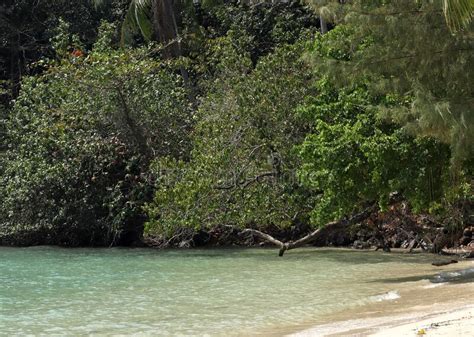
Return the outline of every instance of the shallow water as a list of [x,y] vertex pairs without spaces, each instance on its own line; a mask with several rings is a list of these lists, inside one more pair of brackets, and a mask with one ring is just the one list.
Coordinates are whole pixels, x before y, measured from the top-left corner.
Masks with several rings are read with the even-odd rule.
[[178,335],[238,335],[275,333],[281,326],[286,329],[309,323],[321,323],[331,314],[370,303],[397,299],[403,290],[422,280],[426,281],[426,286],[458,278],[469,281],[474,277],[474,273],[436,275],[439,269],[430,265],[434,259],[432,255],[408,254],[321,249],[302,249],[288,252],[281,259],[274,249],[239,249],[160,251],[145,249],[65,249],[49,247],[17,248],[0,248],[0,335],[79,335],[94,334],[103,335],[130,334],[171,336]]

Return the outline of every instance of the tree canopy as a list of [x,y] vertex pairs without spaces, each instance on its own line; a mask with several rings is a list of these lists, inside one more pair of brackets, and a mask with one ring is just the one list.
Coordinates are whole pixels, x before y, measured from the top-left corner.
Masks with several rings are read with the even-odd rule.
[[313,1],[309,6],[299,2],[184,2],[165,0],[50,2],[25,0],[0,4],[0,141],[0,243],[21,244],[108,245],[129,244],[149,238],[168,242],[180,232],[189,235],[222,227],[256,230],[313,229],[328,223],[351,223],[369,207],[373,211],[386,210],[393,195],[398,195],[416,212],[427,214],[441,222],[448,218],[460,227],[472,222],[474,179],[474,98],[472,0],[436,0]]

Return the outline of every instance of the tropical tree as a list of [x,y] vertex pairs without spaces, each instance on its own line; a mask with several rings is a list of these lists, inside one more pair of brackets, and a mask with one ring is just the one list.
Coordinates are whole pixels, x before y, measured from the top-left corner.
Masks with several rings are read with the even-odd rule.
[[224,56],[218,66],[221,71],[195,115],[196,123],[192,136],[193,149],[188,162],[168,158],[156,160],[152,167],[157,177],[157,189],[154,200],[146,206],[149,219],[146,228],[146,235],[171,237],[182,229],[194,230],[211,229],[221,225],[231,225],[237,228],[254,227],[260,228],[271,227],[283,228],[306,222],[306,216],[311,206],[311,196],[298,186],[296,174],[299,161],[293,148],[294,144],[303,141],[307,126],[291,112],[311,89],[310,78],[306,67],[300,56],[304,50],[303,43],[279,48],[272,54],[262,57],[254,70],[249,56],[241,55],[229,38],[224,38],[217,49]]
[[187,155],[190,118],[186,95],[181,78],[159,60],[150,57],[148,48],[128,50],[116,50],[108,48],[115,31],[113,26],[104,24],[100,38],[86,57],[60,53],[65,56],[60,61],[42,62],[48,70],[40,75],[23,77],[20,93],[14,103],[6,121],[6,135],[3,140],[7,149],[0,159],[0,244],[28,244],[95,245],[128,244],[140,239],[144,218],[142,204],[151,197],[153,188],[148,169],[150,160],[163,156],[181,158]]
[[[456,32],[468,27],[474,16],[474,0],[443,0],[437,4],[442,7],[446,23],[452,32]],[[379,1],[367,1],[363,2],[356,0],[309,0],[308,2],[315,8],[321,17],[322,23],[321,32],[324,33],[328,30],[323,27],[323,23],[327,21],[337,21],[338,17],[340,20],[341,9],[341,5],[353,5],[378,6],[382,3]],[[418,4],[424,2],[419,0],[414,1]]]
[[45,1],[21,0],[6,0],[0,2],[0,87],[8,90],[0,91],[0,104],[8,105],[9,100],[17,96],[20,88],[19,82],[23,76],[33,73],[37,74],[41,70],[31,64],[45,56],[49,58],[54,56],[50,40],[57,25],[60,17],[69,23],[72,32],[78,35],[83,43],[90,48],[97,36],[97,30],[101,20],[116,21],[120,16],[118,8],[124,0],[115,0],[106,8],[94,8],[89,0],[67,1],[63,0]]
[[[147,41],[155,40],[165,46],[163,53],[167,58],[181,56],[181,46],[178,32],[177,17],[178,0],[131,0],[124,20],[122,24],[122,43],[130,42],[135,33],[140,33],[143,38]],[[108,0],[91,0],[98,6],[102,5]]]
[[[434,136],[451,145],[454,160],[457,164],[470,158],[474,152],[474,141],[472,129],[474,125],[472,90],[472,67],[474,42],[470,26],[465,31],[454,34],[446,25],[446,17],[442,11],[442,2],[421,1],[417,3],[411,0],[383,1],[366,1],[354,1],[343,6],[333,4],[332,11],[342,10],[337,17],[342,18],[335,32],[329,37],[333,44],[327,46],[321,43],[316,44],[316,50],[326,49],[332,54],[341,53],[336,60],[325,61],[320,58],[319,53],[315,54],[314,65],[331,76],[340,78],[341,86],[360,78],[370,76],[371,80],[370,89],[378,95],[392,94],[407,102],[399,106],[380,110],[381,114],[406,127],[419,136]],[[469,13],[453,9],[454,0],[445,0],[448,18],[455,13],[459,19],[462,13]],[[341,34],[346,37],[344,42],[336,38]],[[346,48],[336,48],[340,44]]]

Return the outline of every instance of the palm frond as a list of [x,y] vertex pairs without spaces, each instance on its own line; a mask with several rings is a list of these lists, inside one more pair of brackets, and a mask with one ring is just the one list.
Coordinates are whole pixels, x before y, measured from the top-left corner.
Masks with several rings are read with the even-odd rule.
[[91,0],[92,4],[96,7],[99,7],[106,4],[109,1],[107,0]]
[[467,27],[470,23],[474,17],[474,0],[443,0],[443,9],[447,24],[451,31],[455,32]]
[[[153,31],[151,11],[152,0],[131,0],[122,25],[121,32],[121,43],[124,44],[130,43],[134,33],[140,33],[146,41],[151,41]],[[94,6],[98,7],[106,5],[110,0],[90,0]]]
[[150,41],[152,37],[153,31],[152,19],[151,14],[151,10],[152,0],[132,0],[129,7],[122,25],[122,29],[121,36],[122,44],[128,43],[133,35],[135,33],[139,32],[143,37],[146,41]]

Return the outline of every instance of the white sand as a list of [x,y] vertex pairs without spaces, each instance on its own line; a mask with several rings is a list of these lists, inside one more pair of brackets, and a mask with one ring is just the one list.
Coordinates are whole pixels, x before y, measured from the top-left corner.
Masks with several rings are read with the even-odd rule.
[[434,337],[441,336],[445,337],[466,336],[474,336],[474,306],[458,309],[450,312],[438,314],[434,314],[429,317],[420,317],[420,319],[412,323],[406,323],[390,328],[381,328],[375,333],[369,335],[373,336],[395,337],[404,336],[427,336]]
[[[455,282],[444,282],[432,283],[426,279],[398,284],[393,286],[401,291],[386,293],[382,301],[377,301],[340,312],[331,314],[323,320],[327,322],[316,325],[309,323],[287,332],[288,336],[297,337],[330,336],[385,336],[389,337],[418,336],[474,337],[474,283],[472,277],[474,260],[468,260],[452,265],[446,266],[435,271],[444,272],[445,277],[454,277]],[[271,334],[280,336],[286,334],[281,331],[277,334]],[[400,296],[387,296],[396,294]]]
[[[463,282],[455,283],[435,283],[419,282],[409,283],[410,290],[402,292],[399,298],[394,297],[333,315],[331,320],[324,324],[303,327],[297,332],[289,335],[295,337],[330,336],[377,336],[390,337],[413,336],[474,337],[474,282],[467,280]],[[474,260],[462,265],[471,267]]]
[[369,319],[356,319],[338,322],[331,324],[318,326],[290,335],[295,337],[330,336],[349,336],[353,337],[362,336],[392,337],[413,336],[417,336],[436,337],[440,336],[447,337],[474,337],[474,305],[443,312],[434,312],[428,313],[425,307],[421,313],[413,312],[402,315],[389,316],[385,316]]

